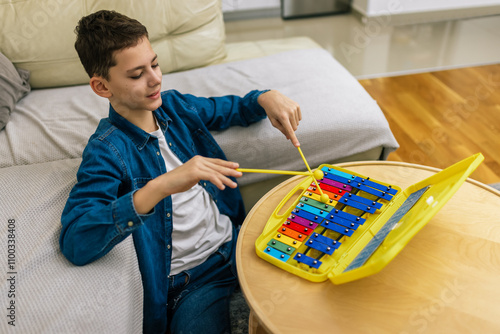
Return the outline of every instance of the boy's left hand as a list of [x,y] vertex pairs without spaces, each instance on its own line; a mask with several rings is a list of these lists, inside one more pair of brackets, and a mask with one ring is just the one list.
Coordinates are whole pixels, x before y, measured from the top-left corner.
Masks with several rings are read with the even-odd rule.
[[300,107],[297,103],[278,91],[274,90],[271,90],[262,94],[258,98],[258,102],[264,109],[272,125],[281,131],[285,135],[287,139],[290,139],[294,146],[299,147],[300,144],[295,134],[295,132],[298,127],[299,123],[302,118],[301,114]]

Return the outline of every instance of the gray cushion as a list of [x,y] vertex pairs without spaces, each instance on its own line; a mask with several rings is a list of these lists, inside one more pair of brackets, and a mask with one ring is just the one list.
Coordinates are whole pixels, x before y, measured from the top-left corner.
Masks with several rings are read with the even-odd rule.
[[21,69],[17,70],[7,57],[0,53],[0,131],[4,128],[8,121],[11,113],[15,106],[18,100],[25,96],[30,90],[30,86],[28,82],[29,76],[29,72]]
[[[241,95],[252,89],[277,89],[300,104],[303,118],[296,133],[301,144],[301,148],[311,168],[315,168],[324,163],[329,163],[380,147],[382,153],[380,158],[385,159],[389,153],[395,150],[398,146],[383,113],[376,102],[350,73],[323,48],[310,49],[289,51],[264,57],[251,59],[197,69],[187,72],[170,74],[164,77],[163,89],[175,88],[184,93],[189,93],[201,96],[213,96],[223,93]],[[306,170],[305,165],[296,148],[277,130],[266,120],[252,125],[248,128],[232,127],[224,131],[214,132],[214,137],[223,149],[229,160],[237,161],[242,168],[255,168],[285,170]],[[239,180],[240,185],[271,179],[276,175],[245,173]]]

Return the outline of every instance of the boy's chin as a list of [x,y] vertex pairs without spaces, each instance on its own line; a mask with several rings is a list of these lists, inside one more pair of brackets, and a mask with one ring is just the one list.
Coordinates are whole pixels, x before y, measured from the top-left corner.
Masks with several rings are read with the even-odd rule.
[[158,109],[162,104],[162,102],[161,95],[160,97],[150,103],[149,103],[151,111]]
[[162,106],[162,101],[160,98],[157,104],[156,104],[154,109],[152,110],[155,110],[159,108],[160,108],[161,104]]

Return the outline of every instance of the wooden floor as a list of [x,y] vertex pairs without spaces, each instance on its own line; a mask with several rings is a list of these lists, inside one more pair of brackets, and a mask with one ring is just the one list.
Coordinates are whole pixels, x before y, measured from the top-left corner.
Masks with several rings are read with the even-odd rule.
[[360,80],[361,84],[378,103],[385,115],[394,134],[400,145],[398,150],[390,154],[388,160],[415,163],[441,168],[445,168],[480,151],[486,159],[470,177],[486,184],[500,182],[500,64],[392,77]]

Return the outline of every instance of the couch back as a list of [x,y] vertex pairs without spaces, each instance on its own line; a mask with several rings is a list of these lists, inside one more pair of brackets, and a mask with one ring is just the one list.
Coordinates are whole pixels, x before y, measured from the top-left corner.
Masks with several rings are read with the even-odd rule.
[[112,9],[138,20],[147,27],[152,47],[158,55],[159,63],[163,73],[189,69],[215,62],[225,57],[225,33],[220,0],[122,0],[118,1],[108,0],[83,1],[79,0],[19,0],[15,1],[0,1],[0,51],[17,67],[31,72],[30,83],[33,88],[44,88],[88,83],[89,79],[80,62],[74,47],[76,37],[74,30],[81,17],[102,9]]

